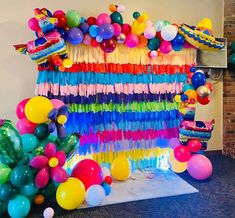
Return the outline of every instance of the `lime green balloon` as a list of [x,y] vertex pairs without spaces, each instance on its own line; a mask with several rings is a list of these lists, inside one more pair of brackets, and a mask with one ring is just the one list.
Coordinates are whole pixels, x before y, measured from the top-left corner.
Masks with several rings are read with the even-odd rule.
[[76,10],[69,10],[66,14],[66,18],[68,27],[78,27],[81,22],[81,18],[80,13]]
[[2,201],[6,201],[10,200],[13,196],[17,194],[17,191],[15,187],[12,187],[14,186],[10,183],[6,183],[0,186],[0,200]]
[[9,181],[11,172],[11,169],[5,164],[0,163],[0,185],[1,185]]
[[31,168],[29,166],[25,165],[20,165],[16,167],[12,170],[10,177],[10,180],[13,185],[17,187],[22,187],[26,185],[30,182],[31,182],[33,178],[33,174]]

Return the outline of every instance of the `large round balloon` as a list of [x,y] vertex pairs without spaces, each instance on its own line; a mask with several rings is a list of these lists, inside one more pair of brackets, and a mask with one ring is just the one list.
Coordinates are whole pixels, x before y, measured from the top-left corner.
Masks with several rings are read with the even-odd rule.
[[138,45],[139,41],[138,37],[134,34],[128,34],[126,37],[125,43],[127,47],[132,48],[136,47]]
[[71,28],[68,32],[68,39],[71,44],[75,45],[79,44],[83,41],[84,37],[82,32],[79,28],[75,27]]
[[19,102],[16,108],[16,114],[18,118],[19,119],[26,118],[25,111],[25,107],[30,98],[27,98]]
[[163,54],[167,54],[172,51],[172,46],[170,42],[168,41],[162,41],[160,45],[160,50]]
[[200,72],[198,72],[196,71],[193,75],[191,79],[192,83],[192,84],[195,88],[196,89],[200,86],[201,86],[205,85],[206,81],[206,77],[204,73]]
[[25,134],[21,136],[23,148],[23,151],[27,153],[30,152],[36,148],[39,143],[39,142],[36,136],[32,134]]
[[96,20],[97,25],[100,26],[103,24],[107,23],[111,23],[111,19],[109,15],[105,13],[100,13],[102,14],[99,14]]
[[88,204],[88,205],[93,206],[98,206],[102,204],[104,200],[106,195],[105,192],[104,188],[100,185],[93,185],[89,187],[86,192],[85,199]]
[[189,148],[185,146],[181,145],[174,148],[174,155],[175,159],[181,162],[185,162],[187,161],[191,158],[191,154]]
[[65,182],[60,184],[56,192],[56,198],[57,202],[60,206],[61,207],[66,210],[72,210],[78,208],[83,202],[85,198],[85,189],[83,184],[79,179],[71,177]]
[[19,165],[14,168],[11,173],[10,178],[11,183],[17,187],[22,187],[26,185],[27,184],[32,181],[33,176],[32,171],[30,167],[25,165]]
[[8,211],[9,215],[13,218],[23,218],[27,216],[30,210],[30,202],[27,197],[26,197],[22,195],[16,195],[14,198],[9,201],[8,206]]
[[99,28],[98,33],[103,39],[108,39],[112,38],[112,37],[114,34],[114,29],[112,25],[108,23],[104,23],[106,24],[102,24]]
[[198,180],[204,180],[210,177],[212,173],[213,169],[212,165],[209,159],[203,155],[199,154],[194,154],[188,162],[187,169],[189,174],[194,178]]
[[93,160],[89,159],[85,159],[81,161],[73,168],[72,175],[72,177],[75,177],[82,181],[86,189],[87,189],[92,185],[98,184],[99,185],[102,183],[103,179],[102,171],[101,168],[98,163]]
[[28,120],[34,123],[41,124],[39,123],[44,123],[48,121],[48,116],[49,112],[53,109],[53,106],[50,100],[45,97],[41,96],[34,96],[36,97],[32,97],[27,103],[25,107],[25,113]]
[[111,173],[112,177],[116,179],[117,180],[123,181],[128,179],[131,174],[131,168],[129,160],[125,157],[124,157],[121,156],[114,159],[111,165]]
[[148,46],[149,50],[157,50],[159,48],[160,44],[160,42],[158,38],[156,37],[153,38],[149,40],[148,41],[147,48]]
[[81,22],[81,17],[78,11],[76,10],[69,10],[66,14],[66,18],[68,27],[78,27]]
[[0,185],[1,185],[7,182],[8,180],[9,182],[11,171],[11,170],[6,164],[0,163]]
[[170,168],[173,172],[177,173],[181,173],[185,171],[186,171],[187,167],[187,162],[181,162],[175,159],[174,154],[175,153],[171,152],[169,158]]
[[164,40],[167,41],[172,41],[176,36],[178,31],[176,27],[173,25],[167,25],[163,27],[161,31],[161,35]]
[[114,51],[116,47],[116,43],[115,40],[111,39],[107,39],[109,40],[103,40],[100,45],[101,48],[104,52],[109,53],[113,52]]

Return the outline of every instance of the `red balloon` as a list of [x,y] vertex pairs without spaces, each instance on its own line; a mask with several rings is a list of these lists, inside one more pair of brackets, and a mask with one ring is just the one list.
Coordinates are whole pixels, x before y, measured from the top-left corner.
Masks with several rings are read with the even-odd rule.
[[128,24],[123,24],[122,27],[122,33],[125,33],[123,34],[128,35],[131,31],[131,26]]
[[197,94],[197,99],[199,103],[203,105],[207,105],[210,101],[210,97],[208,96],[209,97],[205,97],[203,98],[198,95]]
[[187,142],[187,146],[191,152],[197,152],[201,150],[202,149],[202,145],[200,140],[198,139],[191,139]]
[[161,31],[160,31],[156,33],[156,37],[161,41],[163,41],[163,39],[161,35]]
[[206,83],[205,86],[209,88],[211,92],[213,91],[213,87],[211,83]]
[[186,162],[191,158],[191,154],[189,148],[185,146],[181,145],[174,148],[174,153],[175,159],[181,162]]
[[72,177],[78,178],[78,179],[82,181],[84,185],[86,190],[91,186],[96,184],[100,185],[101,184],[103,180],[103,176],[101,168],[98,163],[93,160],[89,159],[85,159],[81,161],[77,163],[77,164],[73,169],[72,173]]
[[60,28],[64,28],[67,24],[66,18],[65,15],[61,14],[57,14],[53,16],[56,18],[57,18],[58,22],[57,26],[55,27]]
[[113,52],[116,47],[116,43],[115,40],[111,39],[107,39],[109,40],[103,40],[100,45],[101,48],[104,52],[109,53]]
[[112,178],[110,176],[106,176],[104,180],[104,182],[105,182],[110,185],[112,182]]
[[95,47],[93,48],[98,47],[99,43],[94,39],[92,39],[91,43],[92,47]]
[[19,102],[16,108],[16,114],[18,118],[19,119],[26,118],[25,111],[25,106],[29,100],[31,98],[27,98]]
[[90,25],[88,26],[95,25],[96,25],[96,18],[94,17],[89,17],[86,22]]

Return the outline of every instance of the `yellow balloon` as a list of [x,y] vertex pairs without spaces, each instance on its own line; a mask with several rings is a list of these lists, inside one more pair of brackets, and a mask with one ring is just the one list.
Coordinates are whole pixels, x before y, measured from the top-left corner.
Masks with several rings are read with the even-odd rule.
[[137,35],[138,36],[139,36],[144,33],[145,27],[146,29],[146,24],[143,22],[138,22],[136,19],[132,24],[132,33]]
[[180,95],[176,95],[174,98],[175,102],[179,103],[183,101],[181,101],[181,96]]
[[57,119],[57,122],[60,124],[65,124],[67,121],[67,117],[64,115],[59,115]]
[[83,202],[85,198],[85,188],[83,184],[80,180],[76,178],[71,177],[65,182],[60,184],[56,192],[56,199],[59,206],[66,210],[73,210],[79,207]]
[[173,172],[177,173],[181,173],[185,171],[186,171],[187,167],[187,162],[180,162],[174,158],[174,154],[175,153],[171,152],[169,158],[170,167]]
[[63,60],[63,65],[65,68],[69,68],[72,67],[73,63],[71,59],[68,58]]
[[131,168],[129,160],[126,157],[122,156],[121,156],[114,159],[111,165],[111,173],[112,177],[116,179],[117,180],[123,181],[128,179],[131,174]]
[[41,124],[39,123],[44,123],[48,121],[48,116],[49,112],[53,109],[53,106],[51,102],[48,98],[41,96],[34,96],[36,97],[32,97],[27,103],[25,107],[25,114],[28,120],[34,123]]

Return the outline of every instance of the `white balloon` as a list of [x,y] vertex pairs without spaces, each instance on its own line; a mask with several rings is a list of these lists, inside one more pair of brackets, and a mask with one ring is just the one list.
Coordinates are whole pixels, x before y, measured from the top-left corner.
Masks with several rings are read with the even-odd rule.
[[106,179],[104,178],[111,175],[110,171],[107,167],[103,167],[101,168],[103,175],[103,179]]
[[150,39],[154,38],[156,34],[156,29],[153,27],[150,26],[146,28],[144,32],[144,34],[145,38]]
[[167,25],[163,27],[161,31],[161,35],[164,40],[167,41],[171,41],[176,37],[177,33],[178,32],[176,27],[172,25]]
[[54,209],[50,207],[49,207],[45,209],[43,213],[44,218],[52,218],[54,215]]
[[93,206],[98,206],[102,204],[106,196],[104,188],[100,185],[93,185],[89,187],[86,192],[85,199],[88,204],[88,205]]

